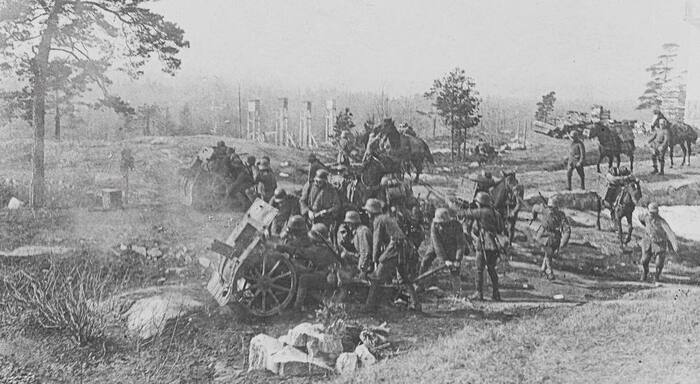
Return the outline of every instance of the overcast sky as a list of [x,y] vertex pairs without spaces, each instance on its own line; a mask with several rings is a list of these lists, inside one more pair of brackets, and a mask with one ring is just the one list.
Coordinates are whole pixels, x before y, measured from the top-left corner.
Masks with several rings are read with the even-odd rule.
[[566,98],[633,99],[640,95],[648,78],[643,69],[653,62],[664,42],[682,43],[688,27],[683,22],[684,0],[317,0],[163,0],[154,7],[184,28],[192,47],[183,53],[183,76],[218,75],[234,81],[275,83],[288,87],[306,88],[319,86],[352,90],[385,91],[393,96],[424,92],[435,78],[459,65],[474,77],[482,95],[538,97],[550,89]]

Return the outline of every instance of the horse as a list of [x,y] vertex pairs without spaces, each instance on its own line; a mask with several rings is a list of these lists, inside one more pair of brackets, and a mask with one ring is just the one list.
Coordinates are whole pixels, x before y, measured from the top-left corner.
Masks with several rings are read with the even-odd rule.
[[652,128],[659,128],[661,120],[665,120],[669,126],[669,132],[670,136],[669,141],[669,149],[670,167],[673,167],[673,148],[679,144],[683,152],[683,161],[681,165],[682,166],[686,164],[686,156],[687,158],[687,164],[690,165],[691,148],[692,144],[697,142],[698,134],[696,129],[690,125],[679,121],[671,121],[667,118],[660,111],[655,111],[654,118],[650,126]]
[[[618,234],[620,241],[622,247],[630,242],[633,228],[632,221],[633,212],[637,204],[642,197],[642,192],[639,182],[636,178],[635,180],[628,182],[625,186],[621,188],[615,203],[611,209],[611,219],[617,226]],[[626,218],[628,225],[628,232],[626,238],[623,234],[622,223],[622,218]]]
[[515,226],[518,214],[521,208],[524,197],[524,187],[518,183],[515,172],[502,172],[502,177],[494,186],[490,188],[489,193],[491,197],[494,209],[499,212],[504,219],[507,225],[506,230],[509,240],[509,244],[512,244],[515,232]]
[[403,166],[403,171],[408,173],[411,168],[415,169],[416,173],[414,178],[414,182],[418,182],[425,161],[434,165],[434,159],[426,142],[420,138],[409,135],[402,134],[396,127],[392,119],[384,119],[382,123],[374,127],[372,133],[368,133],[365,155],[365,159],[369,156],[382,154]]
[[615,159],[618,167],[619,167],[621,160],[621,154],[624,154],[628,156],[630,160],[630,171],[633,171],[635,145],[633,140],[623,141],[618,134],[605,125],[600,123],[596,123],[589,133],[589,139],[598,138],[599,146],[599,157],[596,166],[597,172],[600,173],[600,163],[603,158],[608,158],[608,168],[611,168],[613,164],[613,159]]

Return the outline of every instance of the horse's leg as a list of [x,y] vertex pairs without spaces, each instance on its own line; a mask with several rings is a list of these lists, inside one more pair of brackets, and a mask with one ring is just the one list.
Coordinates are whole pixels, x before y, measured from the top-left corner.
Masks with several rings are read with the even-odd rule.
[[630,173],[633,173],[634,169],[633,167],[634,161],[634,152],[632,152],[628,154],[630,161]]
[[602,198],[598,197],[597,202],[597,218],[596,225],[598,230],[601,230],[600,219],[601,212],[602,208],[602,204],[601,199]]
[[414,167],[416,170],[416,175],[414,181],[416,183],[420,182],[419,181],[419,177],[422,172],[423,168],[422,159],[416,159],[413,163]]
[[619,169],[621,161],[621,153],[617,153],[615,157],[616,159],[616,165],[618,169]]
[[624,239],[622,225],[622,215],[615,214],[615,221],[617,225],[618,237],[620,241],[621,246],[624,246]]
[[599,155],[598,160],[596,165],[597,173],[600,173],[600,162],[602,158],[603,155],[599,148]]
[[632,220],[632,213],[634,208],[632,208],[626,216],[626,219],[628,223],[628,233],[625,242],[625,244],[628,244],[631,240],[632,233],[633,229]]
[[673,149],[674,145],[673,144],[669,146],[669,154],[670,164],[669,168],[673,168],[674,163],[673,162]]
[[692,143],[691,141],[687,141],[688,158],[687,165],[690,166],[690,161],[692,150]]

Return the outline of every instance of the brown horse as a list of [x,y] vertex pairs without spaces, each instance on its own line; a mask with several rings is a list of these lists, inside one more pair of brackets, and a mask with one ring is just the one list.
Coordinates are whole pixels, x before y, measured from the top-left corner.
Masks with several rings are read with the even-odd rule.
[[507,226],[506,229],[509,240],[509,244],[512,244],[515,232],[515,225],[517,221],[518,214],[521,208],[524,197],[524,187],[518,183],[515,172],[502,172],[502,178],[489,190],[495,210],[499,212],[506,222]]
[[630,160],[630,171],[633,171],[635,145],[633,140],[623,141],[618,134],[605,125],[600,123],[596,123],[589,133],[589,139],[598,138],[599,144],[599,155],[598,162],[596,165],[597,172],[600,173],[600,163],[603,158],[608,158],[608,168],[611,168],[613,164],[613,159],[616,160],[616,166],[620,167],[621,158],[621,154],[624,154],[628,156]]
[[690,165],[690,159],[692,151],[691,147],[693,143],[696,143],[698,136],[697,132],[695,128],[687,124],[679,122],[674,122],[670,124],[669,132],[672,134],[669,141],[669,149],[670,167],[673,167],[673,148],[678,144],[683,152],[683,158],[681,166],[685,165],[687,160],[687,164]]
[[[611,218],[617,226],[618,234],[620,240],[621,246],[623,246],[630,242],[633,228],[632,221],[632,216],[635,208],[638,202],[642,197],[642,193],[639,181],[636,179],[629,182],[620,190],[616,201],[611,210]],[[622,218],[626,218],[628,225],[628,232],[626,238],[623,234],[622,225]]]

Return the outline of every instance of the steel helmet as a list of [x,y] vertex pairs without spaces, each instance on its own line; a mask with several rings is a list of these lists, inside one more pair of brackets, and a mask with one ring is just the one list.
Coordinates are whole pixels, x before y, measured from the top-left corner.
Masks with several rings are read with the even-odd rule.
[[631,174],[630,170],[626,167],[625,166],[621,166],[619,169],[619,175],[622,176],[627,176]]
[[287,224],[287,227],[288,231],[296,233],[301,233],[307,230],[306,222],[305,221],[304,217],[303,217],[299,215],[295,215],[290,218]]
[[548,199],[547,204],[548,207],[558,207],[559,200],[559,196],[558,195],[554,195]]
[[328,180],[328,176],[329,174],[327,170],[323,169],[319,169],[316,171],[315,178],[317,180]]
[[484,178],[492,178],[492,173],[488,171],[484,170],[481,173]]
[[224,147],[226,146],[224,141],[218,141],[217,144],[218,147]]
[[651,213],[658,213],[659,211],[659,205],[655,202],[650,202],[648,205],[648,211]]
[[380,185],[384,187],[389,185],[392,184],[393,180],[393,176],[391,175],[385,175],[381,178]]
[[344,223],[356,224],[360,224],[361,222],[361,218],[359,213],[355,211],[347,211],[344,218]]
[[283,201],[286,196],[287,195],[285,190],[283,188],[279,188],[279,187],[275,189],[274,194],[274,199],[276,202],[280,202]]
[[246,161],[247,165],[251,166],[255,164],[256,164],[256,157],[251,155],[252,156],[248,156]]
[[313,224],[312,228],[309,230],[308,235],[311,239],[320,241],[324,241],[328,238],[329,232],[328,228],[325,224],[321,223]]
[[382,205],[383,205],[381,201],[375,198],[371,198],[366,201],[366,202],[363,208],[368,212],[374,214],[378,214],[382,212]]
[[451,214],[447,208],[439,208],[435,211],[435,215],[433,221],[433,222],[438,223],[444,223],[452,220]]
[[481,204],[482,205],[490,205],[491,203],[491,199],[490,195],[486,192],[481,191],[477,194],[475,199],[477,203]]

